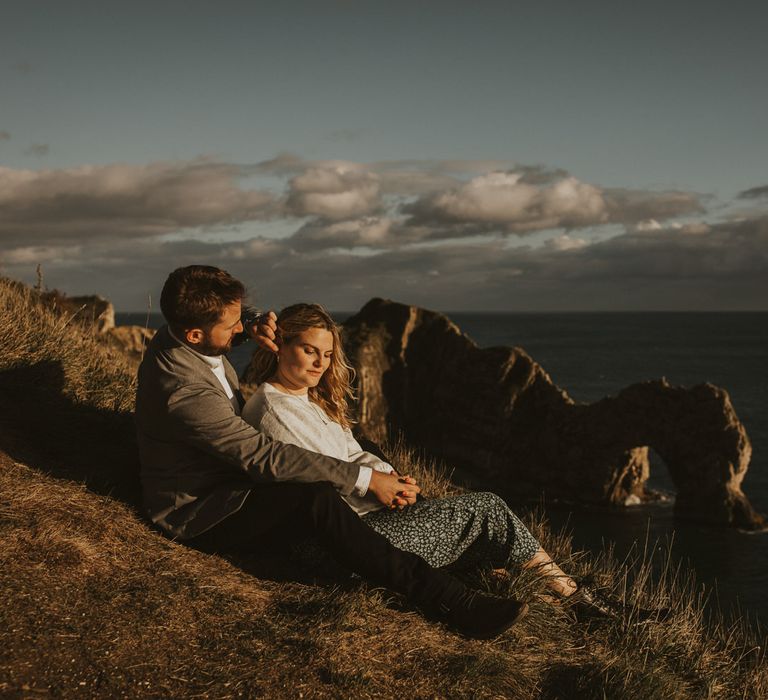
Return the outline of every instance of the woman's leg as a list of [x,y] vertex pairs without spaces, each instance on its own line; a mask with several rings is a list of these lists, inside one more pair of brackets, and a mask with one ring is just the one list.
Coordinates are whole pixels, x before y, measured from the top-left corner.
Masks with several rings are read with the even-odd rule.
[[522,565],[533,557],[540,548],[539,544],[499,497],[491,493],[469,493],[445,498],[423,500],[401,511],[380,510],[364,516],[365,522],[399,548],[419,555],[436,568],[456,563],[468,566],[482,563],[502,567],[511,562]]
[[577,588],[576,582],[561,570],[501,498],[490,492],[480,492],[438,499],[424,500],[402,511],[381,510],[364,516],[365,522],[399,548],[418,554],[433,566],[440,567],[455,563],[467,566],[482,564],[498,567],[496,572],[506,574],[506,566],[510,564],[536,570],[554,592],[563,597],[569,597]]
[[536,569],[539,574],[545,578],[545,582],[551,589],[562,597],[568,597],[574,593],[578,587],[577,583],[569,576],[563,572],[560,568],[545,551],[543,548],[539,547],[533,557],[522,565],[523,568],[530,569]]

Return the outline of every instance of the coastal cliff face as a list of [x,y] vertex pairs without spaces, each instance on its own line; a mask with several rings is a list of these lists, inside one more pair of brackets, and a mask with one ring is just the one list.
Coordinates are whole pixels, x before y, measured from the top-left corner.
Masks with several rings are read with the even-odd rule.
[[763,529],[767,521],[755,512],[740,487],[751,457],[751,444],[725,390],[709,384],[688,388],[670,386],[664,379],[631,385],[617,395],[589,404],[576,404],[523,349],[503,347],[481,349],[452,322],[439,313],[375,298],[344,324],[345,346],[357,371],[358,417],[361,431],[372,440],[402,433],[406,441],[457,468],[458,474],[475,485],[491,486],[513,499],[540,498],[622,505],[649,498],[644,486],[649,475],[648,448],[652,447],[663,458],[677,490],[675,509],[680,517],[752,530]]

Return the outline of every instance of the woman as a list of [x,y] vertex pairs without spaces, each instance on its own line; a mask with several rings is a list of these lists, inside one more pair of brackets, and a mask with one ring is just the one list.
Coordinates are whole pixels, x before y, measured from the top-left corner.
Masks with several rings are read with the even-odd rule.
[[[352,370],[345,357],[338,327],[322,307],[315,304],[297,304],[286,308],[277,317],[276,354],[262,347],[256,350],[252,364],[259,387],[243,408],[242,417],[253,426],[277,440],[371,468],[360,472],[375,479],[373,472],[393,473],[393,467],[362,448],[352,435],[347,405],[352,396],[351,383]],[[578,585],[558,567],[521,522],[498,496],[491,493],[471,493],[436,499],[423,499],[410,506],[401,498],[386,507],[369,493],[364,496],[343,496],[347,502],[367,524],[399,548],[419,555],[433,566],[489,564],[502,576],[508,563],[539,570],[554,593],[561,598],[574,597],[575,609],[588,615],[615,617],[617,605]],[[415,484],[415,480],[405,475],[404,483]]]

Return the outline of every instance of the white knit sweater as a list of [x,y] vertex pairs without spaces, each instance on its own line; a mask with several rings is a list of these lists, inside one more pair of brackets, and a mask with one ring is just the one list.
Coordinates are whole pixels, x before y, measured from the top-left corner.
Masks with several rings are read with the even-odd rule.
[[[391,466],[374,455],[363,450],[350,431],[334,421],[316,404],[310,401],[308,395],[286,394],[265,381],[245,404],[241,417],[258,430],[283,443],[293,444],[318,453],[387,473],[394,471]],[[384,507],[370,492],[366,496],[351,495],[343,498],[360,516]]]

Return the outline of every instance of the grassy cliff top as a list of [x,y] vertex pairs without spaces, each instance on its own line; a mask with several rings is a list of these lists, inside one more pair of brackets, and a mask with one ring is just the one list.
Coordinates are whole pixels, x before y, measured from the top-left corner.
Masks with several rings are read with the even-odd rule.
[[[670,621],[633,627],[620,622],[590,626],[574,622],[567,611],[536,600],[542,584],[527,571],[502,584],[476,575],[475,584],[531,600],[531,613],[495,642],[467,641],[425,620],[394,595],[341,578],[316,584],[294,582],[303,572],[281,563],[251,558],[233,562],[190,550],[153,532],[137,512],[138,468],[131,416],[134,386],[131,365],[101,341],[60,314],[40,308],[31,290],[0,278],[0,694],[4,697],[333,697],[756,698],[768,696],[768,670],[755,633],[742,624],[705,623],[701,598],[687,573],[666,566],[660,581],[652,582],[648,561],[618,565],[607,553],[599,558],[572,551],[568,536],[553,535],[539,519],[529,515],[526,521],[568,572],[593,579],[638,605],[671,604],[675,613]],[[443,474],[399,448],[393,462],[420,476],[428,494],[439,495],[453,489]]]

